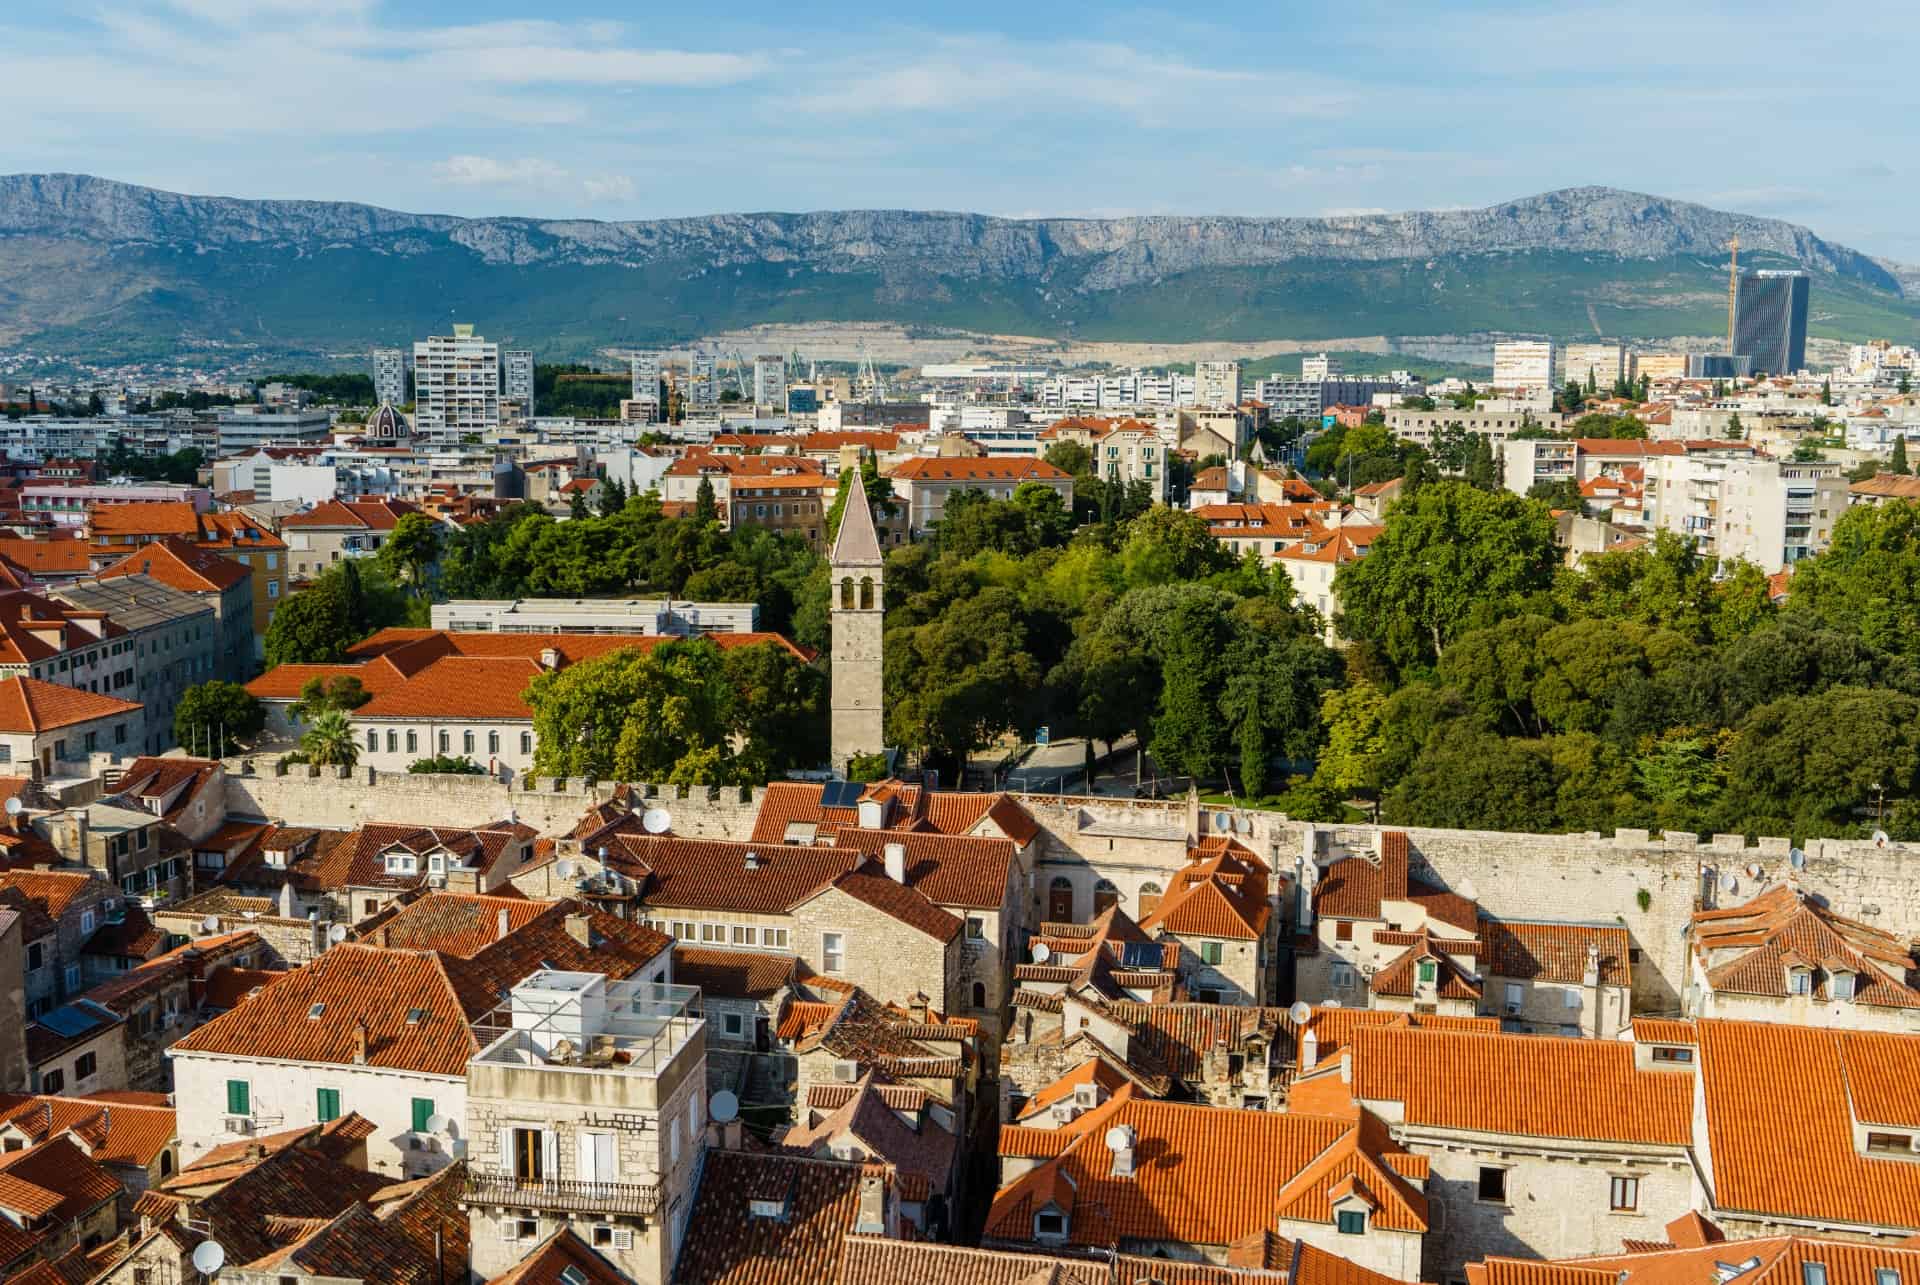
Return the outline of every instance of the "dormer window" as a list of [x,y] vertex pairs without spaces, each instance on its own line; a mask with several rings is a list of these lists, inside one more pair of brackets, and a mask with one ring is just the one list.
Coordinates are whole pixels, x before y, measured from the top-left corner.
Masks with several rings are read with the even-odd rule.
[[1856,974],[1850,971],[1841,971],[1831,974],[1831,989],[1834,998],[1840,1000],[1852,1000],[1856,993]]
[[1036,1213],[1034,1219],[1034,1234],[1036,1240],[1060,1242],[1065,1240],[1068,1234],[1069,1224],[1067,1216],[1055,1208],[1049,1207]]
[[1811,988],[1811,974],[1809,969],[1802,967],[1793,967],[1788,970],[1788,990],[1790,995],[1809,995]]
[[385,862],[385,868],[388,874],[412,874],[417,873],[417,859],[414,854],[397,852],[387,854]]
[[1808,1261],[1802,1263],[1802,1285],[1827,1285],[1828,1276],[1825,1264],[1820,1262]]
[[1903,1133],[1870,1132],[1866,1136],[1866,1151],[1875,1154],[1891,1154],[1907,1156],[1912,1154],[1911,1136]]
[[1431,959],[1423,959],[1418,962],[1417,971],[1419,984],[1428,985],[1435,983],[1437,974],[1437,963]]
[[1362,1209],[1344,1209],[1337,1212],[1336,1218],[1338,1233],[1346,1235],[1364,1235],[1366,1228],[1366,1212]]

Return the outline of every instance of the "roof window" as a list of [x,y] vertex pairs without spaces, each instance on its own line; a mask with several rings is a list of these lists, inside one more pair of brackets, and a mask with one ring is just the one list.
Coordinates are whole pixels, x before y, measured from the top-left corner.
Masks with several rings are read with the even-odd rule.
[[308,1020],[316,1020],[321,1017],[324,1013],[326,1006],[324,1002],[317,1002],[311,1005],[308,1015]]
[[1825,1264],[1820,1262],[1808,1261],[1802,1263],[1802,1285],[1827,1285],[1828,1276]]

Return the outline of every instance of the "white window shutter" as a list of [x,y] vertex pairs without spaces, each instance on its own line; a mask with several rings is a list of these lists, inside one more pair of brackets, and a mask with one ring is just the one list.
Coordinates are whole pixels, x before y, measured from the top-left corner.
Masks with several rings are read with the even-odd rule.
[[633,1245],[633,1233],[631,1229],[621,1228],[616,1228],[612,1234],[613,1247],[617,1249],[631,1249]]
[[600,1180],[606,1176],[599,1172],[597,1165],[596,1143],[597,1135],[583,1132],[576,1135],[577,1147],[577,1164],[576,1179],[589,1182]]
[[618,1177],[614,1135],[610,1133],[595,1134],[594,1143],[596,1150],[595,1173],[598,1180],[604,1182],[615,1180]]
[[543,1151],[543,1179],[550,1181],[559,1178],[558,1147],[558,1132],[550,1129],[542,1129],[540,1133]]
[[508,1174],[516,1173],[516,1158],[514,1152],[514,1131],[510,1128],[500,1128],[499,1133],[499,1169]]
[[513,1217],[507,1217],[502,1220],[499,1231],[500,1239],[504,1241],[513,1241],[518,1239],[518,1219]]

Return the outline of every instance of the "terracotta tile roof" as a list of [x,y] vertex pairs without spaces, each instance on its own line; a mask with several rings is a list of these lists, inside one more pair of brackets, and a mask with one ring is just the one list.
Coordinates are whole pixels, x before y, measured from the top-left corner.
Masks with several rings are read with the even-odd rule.
[[222,767],[217,761],[190,757],[158,756],[138,757],[123,770],[116,792],[119,797],[137,799],[151,811],[157,803],[165,808],[157,813],[170,822],[178,819],[199,788],[208,782]]
[[1089,1057],[1068,1073],[1034,1091],[1019,1112],[1018,1119],[1024,1121],[1043,1114],[1057,1102],[1073,1096],[1076,1090],[1083,1085],[1093,1085],[1102,1091],[1102,1096],[1109,1096],[1131,1082],[1129,1078],[1113,1065],[1098,1057]]
[[872,1070],[867,1070],[845,1103],[831,1109],[816,1123],[798,1125],[780,1139],[783,1146],[806,1152],[828,1153],[830,1147],[850,1139],[858,1141],[865,1154],[894,1166],[900,1174],[922,1178],[933,1190],[945,1192],[950,1185],[960,1139],[929,1117],[922,1118],[916,1127],[903,1120],[895,1104],[888,1101]]
[[[1001,1156],[1038,1154],[1044,1162],[996,1194],[983,1234],[990,1239],[1030,1241],[1034,1214],[1048,1202],[1067,1205],[1070,1244],[1105,1246],[1122,1239],[1180,1241],[1223,1248],[1270,1226],[1282,1215],[1332,1223],[1326,1185],[1308,1181],[1310,1171],[1342,1169],[1352,1158],[1370,1175],[1377,1224],[1416,1233],[1426,1230],[1426,1199],[1379,1163],[1368,1150],[1393,1149],[1382,1128],[1365,1131],[1353,1120],[1291,1113],[1231,1110],[1137,1099],[1124,1087],[1101,1106],[1052,1131],[1004,1127],[998,1145]],[[1130,1126],[1136,1138],[1134,1173],[1115,1177],[1104,1137],[1109,1128]],[[1352,1140],[1351,1157],[1340,1144]]]
[[328,1123],[308,1125],[215,1146],[160,1184],[163,1191],[192,1191],[248,1173],[268,1157],[290,1147],[301,1146],[331,1160],[345,1162],[363,1142],[377,1131],[375,1124],[351,1110]]
[[[1715,1208],[1839,1223],[1920,1230],[1920,1167],[1898,1160],[1865,1155],[1855,1149],[1854,1123],[1912,1126],[1920,1116],[1920,1037],[1849,1032],[1782,1024],[1700,1020],[1696,1023]],[[1793,1067],[1793,1092],[1781,1093],[1777,1079],[1781,1067]]]
[[1855,973],[1853,1002],[1892,1008],[1920,1008],[1920,990],[1908,981],[1920,968],[1908,945],[1885,931],[1835,914],[1787,884],[1780,884],[1739,907],[1699,912],[1692,916],[1691,944],[1713,990],[1786,999],[1790,964],[1809,968],[1811,995],[1820,1000],[1833,999],[1832,979],[1835,972]]
[[[827,808],[820,805],[824,786],[797,782],[771,782],[764,788],[751,837],[757,842],[780,843],[787,839],[790,827],[803,824],[816,827],[815,842],[825,842],[850,831],[862,833],[935,832],[954,836],[993,831],[1023,847],[1038,833],[1038,825],[1022,804],[1005,793],[924,792],[918,787],[890,781],[873,784],[861,793],[861,799],[887,799],[892,805],[885,831],[860,831],[857,806]],[[849,843],[866,849],[873,840],[849,838]]]
[[188,593],[220,593],[250,579],[251,573],[247,567],[204,547],[173,535],[145,544],[95,573],[100,580],[130,575],[146,575],[165,585]]
[[281,520],[281,529],[344,529],[358,531],[393,531],[401,516],[422,512],[417,506],[402,500],[382,498],[361,498],[345,500],[328,500],[303,513],[291,514]]
[[86,540],[65,538],[33,539],[13,537],[0,537],[0,556],[37,577],[85,576],[91,572],[91,550]]
[[1421,992],[1417,977],[1419,965],[1423,962],[1434,963],[1436,976],[1434,983],[1439,998],[1478,1001],[1484,991],[1477,977],[1458,963],[1441,940],[1423,928],[1412,945],[1378,971],[1368,983],[1372,993],[1379,995],[1412,998]]
[[819,477],[824,475],[824,467],[818,460],[790,454],[763,454],[757,455],[723,454],[703,451],[689,454],[669,465],[665,475],[675,477],[696,477],[704,475],[735,477],[763,477],[787,474],[804,474]]
[[1598,950],[1602,986],[1630,986],[1630,935],[1624,927],[1496,920],[1488,919],[1479,925],[1487,948],[1487,971],[1496,976],[1577,985],[1583,983],[1590,946]]
[[[1145,1285],[1285,1285],[1288,1273],[1118,1253],[1094,1258],[984,1249],[856,1235],[849,1237],[837,1285],[1010,1285]],[[1321,1275],[1299,1285],[1389,1285],[1388,1278],[1356,1268],[1360,1276],[1348,1281]]]
[[90,506],[88,517],[89,532],[94,536],[125,537],[157,537],[170,535],[191,538],[198,534],[200,517],[191,501],[144,501],[120,504],[98,504]]
[[761,1001],[770,999],[792,986],[796,980],[798,961],[796,957],[755,951],[709,949],[677,944],[674,949],[674,979],[677,984],[699,986],[704,996]]
[[363,925],[358,937],[372,944],[395,948],[437,951],[466,960],[496,941],[506,932],[514,932],[553,910],[553,903],[514,897],[493,896],[437,891],[401,907],[370,929]]
[[244,513],[234,512],[211,512],[201,515],[201,530],[197,541],[203,546],[216,549],[282,551],[288,546],[277,535]]
[[64,917],[76,900],[92,894],[111,893],[112,888],[88,874],[49,871],[9,870],[0,872],[0,890],[11,889],[16,890],[39,905],[45,914],[56,921]]
[[110,696],[58,685],[27,677],[17,675],[0,680],[0,732],[28,735],[139,712],[142,705]]
[[837,877],[832,882],[833,888],[941,942],[950,942],[963,930],[962,920],[935,905],[914,888],[895,882],[870,861]]
[[286,1248],[287,1234],[328,1222],[348,1208],[357,1206],[390,1183],[388,1179],[347,1164],[322,1150],[303,1146],[287,1146],[253,1162],[217,1190],[193,1203],[193,1220],[206,1223],[208,1235],[226,1247],[229,1263],[252,1263]]
[[1854,496],[1903,499],[1920,499],[1920,477],[1899,475],[1890,473],[1878,473],[1871,478],[1852,483],[1849,489]]
[[[64,1133],[24,1150],[0,1155],[0,1206],[19,1209],[34,1216],[50,1216],[64,1221],[77,1218],[120,1196],[123,1185]],[[52,1204],[45,1202],[50,1193]]]
[[[687,1225],[674,1277],[678,1285],[818,1285],[837,1280],[849,1233],[857,1223],[862,1165],[848,1162],[737,1151],[709,1151]],[[751,1209],[754,1201],[770,1201],[784,1209],[784,1218],[756,1216]]]
[[1042,460],[1010,457],[917,457],[899,463],[882,472],[889,478],[919,483],[955,481],[965,483],[1043,481],[1070,481],[1070,474]]
[[[1214,869],[1197,878],[1176,881],[1176,885],[1139,924],[1149,934],[1168,932],[1180,937],[1199,937],[1258,941],[1264,937],[1273,907],[1265,898],[1263,877],[1254,888],[1231,885]],[[1217,865],[1225,858],[1215,858],[1211,864]]]
[[1151,1061],[1182,1080],[1198,1081],[1204,1057],[1213,1047],[1223,1044],[1238,1052],[1250,1036],[1259,1036],[1290,1049],[1294,1036],[1293,1023],[1286,1008],[1241,1006],[1195,1003],[1148,1003],[1110,999],[1101,1008],[1106,1015],[1133,1028],[1135,1040],[1144,1046]]
[[1683,1148],[1691,1142],[1692,1079],[1685,1074],[1636,1070],[1631,1043],[1541,1036],[1463,1034],[1431,1027],[1361,1026],[1351,1031],[1352,1095],[1360,1103],[1401,1103],[1399,1117],[1411,1125],[1533,1137],[1580,1139]]
[[89,955],[143,961],[152,959],[166,942],[170,934],[154,924],[138,903],[125,906],[118,922],[108,920],[82,945],[82,954]]
[[609,847],[612,864],[643,879],[642,898],[649,907],[737,911],[777,915],[791,909],[854,867],[857,857],[840,850],[629,834],[618,835]]
[[1691,1021],[1635,1017],[1632,1021],[1633,1038],[1636,1043],[1695,1044],[1697,1039],[1694,1025]]
[[1728,1263],[1746,1267],[1736,1278],[1742,1285],[1804,1285],[1809,1262],[1824,1266],[1826,1280],[1852,1285],[1874,1285],[1881,1270],[1892,1270],[1900,1280],[1911,1279],[1920,1269],[1920,1249],[1908,1243],[1846,1241],[1808,1236],[1769,1236],[1728,1241],[1720,1237],[1718,1228],[1693,1214],[1692,1218],[1716,1233],[1710,1239],[1638,1248],[1629,1242],[1629,1252],[1550,1262],[1496,1258],[1466,1268],[1470,1285],[1691,1285],[1725,1278]]
[[[563,1226],[512,1269],[491,1278],[488,1285],[630,1285],[630,1280],[594,1251],[568,1227]],[[563,1275],[570,1267],[576,1274],[563,1281]]]
[[[267,951],[255,956],[252,952],[264,946],[263,939],[250,929],[199,938],[152,958],[95,986],[84,997],[105,1006],[124,1016],[130,1013],[138,1001],[183,978],[190,977],[195,967],[208,970],[210,984],[212,975],[220,971],[232,971],[224,962],[244,957],[265,959]],[[278,973],[265,973],[270,978]],[[204,991],[195,992],[204,998]]]

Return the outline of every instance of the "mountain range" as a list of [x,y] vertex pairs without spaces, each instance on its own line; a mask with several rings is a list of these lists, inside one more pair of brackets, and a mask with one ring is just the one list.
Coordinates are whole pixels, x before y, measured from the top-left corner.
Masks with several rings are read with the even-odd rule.
[[244,344],[280,356],[407,341],[461,319],[549,358],[580,356],[608,346],[679,342],[759,322],[871,322],[1066,339],[1182,342],[1503,333],[1640,338],[1718,334],[1724,327],[1727,241],[1739,235],[1742,265],[1802,267],[1815,275],[1812,334],[1833,339],[1910,338],[1920,315],[1920,270],[1862,254],[1793,224],[1603,187],[1570,188],[1481,209],[1313,218],[1194,216],[1010,219],[975,214],[873,210],[740,214],[625,222],[409,214],[363,204],[189,196],[79,175],[0,175],[0,344],[81,358],[165,357]]

